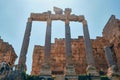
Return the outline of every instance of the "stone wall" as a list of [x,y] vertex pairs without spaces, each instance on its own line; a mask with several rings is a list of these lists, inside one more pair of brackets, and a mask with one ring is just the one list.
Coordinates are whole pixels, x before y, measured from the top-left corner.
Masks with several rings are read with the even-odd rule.
[[[63,71],[64,73],[66,66],[65,67],[66,63],[65,45],[65,39],[55,39],[55,43],[52,43],[51,46],[51,53],[50,57],[51,69],[53,71]],[[86,70],[87,65],[85,52],[85,48],[84,41],[82,36],[80,36],[76,39],[72,39],[71,43],[72,49],[72,58],[74,62],[75,66],[76,64],[75,69],[77,74],[84,74]],[[93,49],[93,53],[95,58],[96,65],[98,70],[102,69],[105,70],[108,68],[107,65],[105,57],[104,46],[107,46],[108,45],[108,41],[107,41],[102,37],[100,37],[95,40],[91,40],[93,47],[92,45]],[[33,59],[32,70],[31,74],[34,75],[39,75],[40,73],[40,69],[42,62],[43,64],[44,56],[44,48],[41,46],[37,46],[39,45],[35,46],[33,54]]]
[[112,47],[112,50],[115,58],[114,58],[116,61],[119,68],[120,70],[120,53],[119,55],[120,51],[120,20],[118,19],[113,15],[112,15],[109,20],[105,26],[105,28],[103,30],[103,38],[104,36],[106,40],[107,39]]
[[16,53],[15,52],[13,46],[12,48],[12,44],[11,46],[8,42],[4,42],[1,38],[0,40],[0,63],[1,65],[2,61],[6,61],[7,63],[10,62],[11,66],[13,66],[15,61],[17,57]]

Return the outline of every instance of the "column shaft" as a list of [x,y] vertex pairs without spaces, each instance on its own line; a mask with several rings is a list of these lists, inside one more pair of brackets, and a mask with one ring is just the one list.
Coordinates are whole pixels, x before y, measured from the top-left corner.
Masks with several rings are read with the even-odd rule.
[[71,39],[70,28],[69,23],[65,23],[65,39],[66,47],[66,51],[67,57],[70,57],[71,55]]
[[88,26],[86,20],[84,20],[83,23],[83,28],[84,38],[85,48],[87,61],[88,65],[94,65],[95,63],[94,62],[94,58],[92,52],[92,48],[90,39],[89,35]]
[[47,21],[47,27],[46,32],[45,45],[45,61],[48,61],[50,56],[51,46],[51,20]]
[[19,63],[18,63],[20,67],[18,67],[24,70],[26,69],[26,57],[28,49],[29,44],[30,36],[32,25],[32,20],[30,23],[28,20],[27,24],[24,36],[22,45],[19,59]]
[[112,51],[111,51],[110,47],[106,47],[104,48],[107,61],[109,67],[113,65],[116,65],[112,55]]

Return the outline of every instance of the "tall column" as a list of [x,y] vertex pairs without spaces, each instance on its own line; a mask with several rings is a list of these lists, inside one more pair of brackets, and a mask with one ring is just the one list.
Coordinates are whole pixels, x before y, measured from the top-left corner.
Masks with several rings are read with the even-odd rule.
[[28,20],[25,32],[22,45],[19,59],[19,63],[18,61],[19,67],[18,66],[19,70],[26,70],[26,57],[28,49],[29,44],[30,36],[32,25],[32,19],[30,18],[28,18]]
[[66,20],[65,23],[65,38],[66,50],[66,56],[69,57],[71,56],[71,36],[70,31],[69,20]]
[[83,30],[84,36],[85,48],[87,61],[88,65],[94,65],[95,63],[94,62],[94,58],[92,52],[92,48],[90,39],[89,34],[87,22],[85,19],[83,22]]
[[47,22],[46,37],[45,40],[45,62],[48,62],[50,56],[51,46],[51,19],[48,19]]
[[89,75],[89,74],[94,76],[98,76],[99,75],[96,69],[94,59],[92,52],[92,47],[89,34],[87,22],[85,19],[82,23],[83,23],[83,27],[84,39],[85,46],[86,56],[87,61],[88,65],[87,69],[86,70],[87,74]]

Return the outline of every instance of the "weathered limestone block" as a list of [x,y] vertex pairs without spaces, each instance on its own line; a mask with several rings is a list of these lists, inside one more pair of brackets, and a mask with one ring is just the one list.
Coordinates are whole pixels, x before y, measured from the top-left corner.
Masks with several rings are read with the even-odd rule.
[[6,63],[10,62],[11,66],[11,68],[14,64],[17,57],[16,53],[15,52],[13,46],[12,48],[12,44],[11,46],[8,42],[4,42],[1,38],[0,41],[0,64],[4,61],[8,62]]
[[[75,72],[78,74],[83,74],[87,71],[85,71],[87,66],[86,56],[85,52],[85,48],[83,37],[79,37],[78,39],[72,39],[71,42],[72,52],[74,63],[76,64],[75,68]],[[56,65],[61,65],[59,68],[60,69],[64,71],[65,71],[64,68],[65,70],[66,61],[65,46],[64,39],[57,39],[56,38],[55,43],[52,44],[51,49],[50,61],[52,66],[51,67],[52,71],[53,69],[56,70],[58,70],[57,68],[55,69],[54,67],[55,65],[54,63],[58,62],[57,63]],[[107,45],[107,41],[105,40],[104,40],[105,39],[101,37],[101,38],[98,39],[93,41],[92,43],[93,47],[95,45],[98,45],[94,48],[93,48],[93,52],[95,60],[95,66],[97,66],[97,69],[100,70],[100,69],[107,70],[107,63],[105,57],[104,53],[105,55],[105,53],[103,49],[103,47]],[[43,47],[37,46],[35,46],[33,56],[34,54],[33,59],[33,65],[36,65],[36,66],[34,66],[34,70],[32,70],[33,73],[35,69],[38,69],[35,67],[38,67],[38,65],[37,64],[39,63],[36,63],[35,63],[37,59],[34,57],[39,55],[35,53],[36,51],[41,53],[38,54],[41,55],[43,55],[44,54]],[[103,41],[105,42],[98,48],[97,46],[101,45],[103,39]],[[43,61],[41,60],[45,57],[41,56],[40,60]],[[39,66],[42,64],[44,63],[41,63]],[[40,69],[37,71],[42,70]],[[36,74],[35,74],[33,75],[38,75]],[[80,43],[81,45],[78,44]],[[37,61],[39,62],[39,60]],[[99,43],[101,44],[98,44]],[[103,62],[105,63],[102,63]],[[78,64],[80,65],[77,65]],[[39,67],[40,68],[42,67]]]

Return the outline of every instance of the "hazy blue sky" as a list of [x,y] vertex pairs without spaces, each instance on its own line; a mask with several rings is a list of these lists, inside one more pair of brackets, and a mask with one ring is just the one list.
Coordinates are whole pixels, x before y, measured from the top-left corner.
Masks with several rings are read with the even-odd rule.
[[[4,38],[4,41],[9,42],[14,47],[15,51],[17,54],[19,56],[22,43],[25,29],[26,27],[27,18],[29,17],[31,12],[38,13],[46,12],[47,10],[51,10],[53,14],[53,6],[55,6],[59,7],[63,9],[68,8],[72,8],[72,14],[80,15],[84,15],[87,21],[88,21],[88,25],[91,39],[92,38],[96,38],[96,36],[102,36],[102,31],[106,23],[112,14],[116,15],[116,17],[120,19],[120,0],[0,0],[0,35],[3,40]],[[46,26],[46,22],[33,22],[31,37],[28,54],[27,57],[27,61],[28,71],[26,72],[30,73],[32,65],[32,58],[33,48],[35,44],[40,45],[44,45],[45,35]],[[54,38],[64,38],[65,36],[64,23],[60,21],[53,21],[52,28],[52,42],[54,42]],[[71,34],[72,38],[77,38],[77,36],[82,35],[83,35],[82,25],[80,23],[72,22],[71,24],[70,22],[71,30]],[[17,60],[18,62],[18,59]]]

